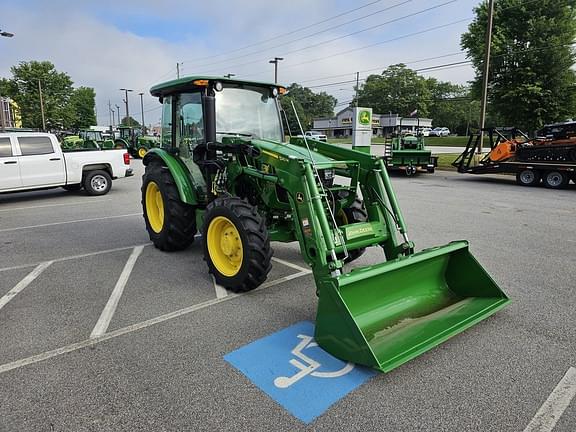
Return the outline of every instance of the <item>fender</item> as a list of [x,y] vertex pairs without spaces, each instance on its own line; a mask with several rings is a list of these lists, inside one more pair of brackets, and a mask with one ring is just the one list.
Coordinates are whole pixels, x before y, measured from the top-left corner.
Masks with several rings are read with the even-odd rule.
[[194,187],[194,183],[191,175],[188,169],[180,159],[173,156],[165,150],[158,148],[151,148],[146,154],[143,160],[143,163],[146,167],[151,161],[159,158],[169,170],[173,178],[178,189],[181,201],[191,205],[198,205],[198,197]]

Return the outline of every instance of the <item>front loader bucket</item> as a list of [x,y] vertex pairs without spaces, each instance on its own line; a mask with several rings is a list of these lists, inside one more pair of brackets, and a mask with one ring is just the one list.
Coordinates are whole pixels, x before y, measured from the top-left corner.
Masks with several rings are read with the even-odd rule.
[[377,265],[356,269],[349,273],[338,277],[319,281],[319,299],[315,339],[327,351],[339,358],[388,372],[488,317],[511,302],[470,253],[467,241],[459,241]]

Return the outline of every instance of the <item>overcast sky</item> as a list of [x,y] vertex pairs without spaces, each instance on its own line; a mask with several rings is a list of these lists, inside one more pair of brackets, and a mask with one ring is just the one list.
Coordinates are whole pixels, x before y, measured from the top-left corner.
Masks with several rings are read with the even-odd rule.
[[[480,0],[367,0],[358,2],[337,0],[227,0],[198,1],[194,0],[130,0],[124,1],[0,0],[0,29],[14,33],[14,38],[0,38],[0,77],[10,77],[10,67],[22,61],[45,60],[53,62],[58,70],[69,73],[76,86],[89,86],[95,88],[99,125],[109,124],[108,101],[123,107],[121,87],[135,89],[130,96],[130,113],[139,121],[141,111],[137,93],[144,92],[145,123],[157,123],[160,115],[159,103],[147,93],[153,84],[176,77],[176,63],[181,62],[182,75],[201,74],[220,75],[231,73],[253,80],[273,81],[273,65],[267,62],[275,56],[285,58],[279,65],[279,82],[286,84],[297,82],[310,87],[355,79],[355,72],[359,70],[361,79],[372,73],[379,73],[389,65],[402,62],[415,69],[463,61],[465,57],[460,48],[460,36],[466,29]],[[458,83],[465,83],[474,77],[469,65],[420,73]],[[313,88],[313,91],[326,90],[344,104],[353,96],[353,82]]]

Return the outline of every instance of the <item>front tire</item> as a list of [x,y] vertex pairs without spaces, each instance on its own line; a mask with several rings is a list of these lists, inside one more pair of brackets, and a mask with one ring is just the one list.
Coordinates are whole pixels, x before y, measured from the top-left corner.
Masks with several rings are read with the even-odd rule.
[[148,150],[146,147],[139,147],[137,151],[137,154],[138,158],[143,159],[146,154]]
[[[363,201],[358,198],[356,198],[349,207],[341,209],[336,216],[337,225],[346,225],[354,223],[365,222],[369,219]],[[349,250],[348,253],[348,257],[344,260],[347,264],[357,259],[364,254],[366,248],[359,248],[361,249]],[[346,197],[342,193],[340,197]],[[340,258],[344,258],[343,253]]]
[[146,226],[150,239],[154,243],[155,247],[163,251],[176,251],[185,249],[192,243],[197,232],[194,207],[181,201],[177,187],[168,168],[157,163],[151,163],[146,168],[141,189],[143,213]]
[[272,251],[268,233],[264,220],[257,211],[256,207],[237,197],[218,197],[207,206],[203,226],[204,258],[217,283],[235,293],[246,292],[256,288],[265,281],[271,268]]
[[101,170],[94,170],[87,173],[84,178],[83,185],[88,195],[94,196],[98,196],[107,194],[111,188],[112,180],[108,172]]

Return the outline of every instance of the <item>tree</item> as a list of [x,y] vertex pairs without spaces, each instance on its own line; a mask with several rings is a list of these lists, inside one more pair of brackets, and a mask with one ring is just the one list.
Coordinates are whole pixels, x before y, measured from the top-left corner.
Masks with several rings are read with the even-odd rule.
[[304,130],[312,128],[313,124],[313,118],[319,117],[330,116],[334,115],[334,108],[337,102],[337,99],[325,92],[315,93],[310,89],[293,83],[287,88],[288,93],[281,98],[281,104],[289,120],[289,124],[292,134],[300,134],[299,130],[290,101],[294,101],[296,109]]
[[417,108],[419,116],[424,117],[429,115],[430,100],[432,95],[425,79],[412,70],[408,68],[403,64],[399,64],[390,66],[379,75],[369,75],[365,82],[358,90],[358,102],[359,106],[373,107],[374,112],[381,113],[386,113],[391,112],[406,116]]
[[39,80],[42,87],[42,95],[47,129],[69,127],[73,119],[73,113],[68,104],[73,92],[72,81],[66,73],[58,72],[52,63],[47,61],[40,62],[36,61],[30,62],[22,62],[10,69],[13,75],[11,82],[13,94],[9,95],[20,105],[24,127],[38,128],[42,127],[39,90]]
[[73,116],[72,121],[70,126],[75,129],[86,128],[96,124],[95,105],[95,93],[93,88],[83,87],[79,87],[72,92],[69,103]]
[[447,82],[438,81],[434,78],[428,78],[426,81],[431,94],[431,98],[429,112],[429,117],[432,118],[435,126],[448,127],[452,133],[456,133],[459,135],[465,135],[469,131],[470,127],[478,128],[479,106],[478,102],[471,99],[470,94],[470,90],[468,87]]
[[[306,116],[304,109],[299,101],[294,99],[291,95],[285,95],[280,99],[282,110],[283,110],[282,121],[284,125],[284,133],[292,135],[300,135],[300,127],[294,112],[295,110],[302,124],[302,128],[307,129],[306,123],[304,123]],[[294,103],[294,108],[293,110],[292,103]]]
[[121,125],[126,126],[130,126],[135,127],[137,128],[141,126],[139,122],[135,120],[132,116],[128,116],[130,117],[123,117],[121,121]]
[[[489,108],[492,114],[502,119],[507,125],[520,127],[530,132],[547,123],[563,120],[574,115],[576,111],[576,76],[572,68],[575,62],[575,55],[572,45],[576,37],[576,0],[541,0],[537,2],[523,2],[519,0],[499,0],[496,4],[493,20],[493,39],[491,49],[491,62],[489,74]],[[487,4],[483,3],[475,9],[476,17],[462,37],[461,44],[472,60],[476,73],[473,89],[475,96],[479,95],[482,81],[485,46],[485,34],[487,26]]]

